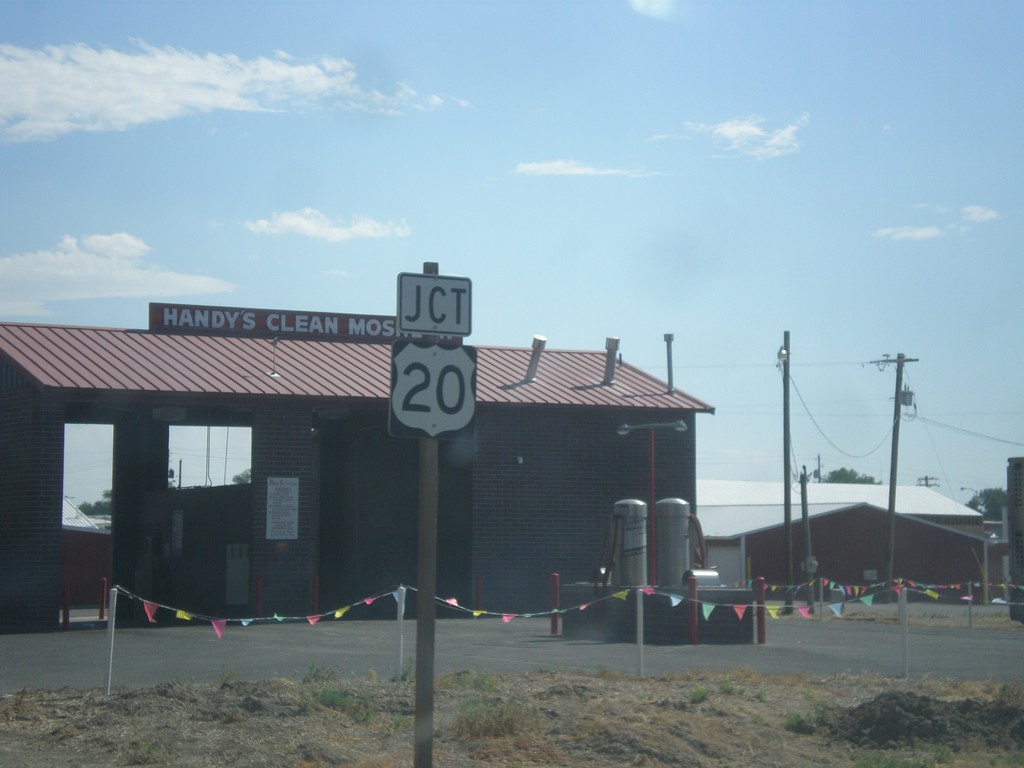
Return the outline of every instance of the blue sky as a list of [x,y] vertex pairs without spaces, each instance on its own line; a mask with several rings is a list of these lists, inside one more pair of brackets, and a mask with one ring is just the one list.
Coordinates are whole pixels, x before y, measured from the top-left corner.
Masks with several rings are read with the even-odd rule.
[[664,1],[395,2],[21,2],[0,5],[0,320],[145,328],[149,301],[382,314],[394,311],[395,276],[436,260],[444,273],[473,279],[473,344],[528,345],[533,334],[546,335],[551,348],[601,349],[606,335],[620,336],[624,360],[666,378],[665,333],[674,333],[674,384],[718,408],[698,421],[698,477],[727,479],[782,480],[782,382],[775,358],[785,330],[791,331],[794,466],[850,467],[887,481],[895,371],[866,364],[887,354],[918,358],[905,369],[918,406],[902,424],[899,481],[911,485],[926,477],[960,502],[971,496],[959,489],[1004,486],[1006,457],[1024,454],[1024,377],[1021,153],[1024,5],[1016,2],[676,2]]

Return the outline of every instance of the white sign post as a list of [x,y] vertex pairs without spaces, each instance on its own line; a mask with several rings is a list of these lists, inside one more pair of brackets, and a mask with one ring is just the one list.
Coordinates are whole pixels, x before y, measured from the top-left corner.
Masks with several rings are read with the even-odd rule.
[[392,344],[391,389],[388,430],[392,436],[420,437],[420,462],[417,618],[415,691],[414,768],[432,768],[434,659],[435,654],[437,509],[439,493],[438,439],[471,436],[475,421],[476,349],[465,346],[441,346],[438,336],[465,336],[471,332],[471,284],[467,278],[440,276],[436,262],[426,262],[422,274],[402,273],[398,276],[397,330],[401,333],[423,334],[423,342],[400,340]]

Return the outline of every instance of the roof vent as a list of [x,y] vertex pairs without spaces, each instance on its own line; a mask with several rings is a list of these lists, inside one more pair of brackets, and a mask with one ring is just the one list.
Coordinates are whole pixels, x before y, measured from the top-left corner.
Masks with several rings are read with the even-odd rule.
[[536,378],[542,352],[546,346],[547,338],[541,335],[533,335],[532,352],[527,371],[524,380],[525,383],[532,383]]
[[612,385],[615,381],[615,372],[616,356],[619,346],[619,337],[606,337],[606,354],[605,371],[602,385]]

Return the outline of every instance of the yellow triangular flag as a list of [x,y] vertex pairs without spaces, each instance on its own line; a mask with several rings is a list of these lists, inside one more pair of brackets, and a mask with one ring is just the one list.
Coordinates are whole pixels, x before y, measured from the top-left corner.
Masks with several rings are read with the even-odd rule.
[[335,611],[334,616],[337,620],[338,619],[342,618],[348,610],[349,610],[350,606],[346,606]]
[[192,616],[188,613],[180,609],[176,611],[176,618],[186,620],[192,620]]

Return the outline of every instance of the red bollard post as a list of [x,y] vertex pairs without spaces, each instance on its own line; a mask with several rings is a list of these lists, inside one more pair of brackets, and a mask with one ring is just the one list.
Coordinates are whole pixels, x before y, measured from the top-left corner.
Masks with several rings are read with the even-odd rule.
[[70,629],[70,588],[68,582],[62,582],[62,628],[65,632]]
[[99,603],[99,613],[98,620],[102,622],[105,618],[105,613],[109,597],[108,593],[109,591],[108,580],[105,576],[101,580],[101,595]]
[[699,612],[698,599],[697,580],[695,576],[691,575],[688,580],[689,590],[690,612],[690,645],[698,645],[698,628]]
[[256,619],[263,619],[263,576],[257,576],[256,585]]
[[315,615],[319,613],[319,576],[314,574],[312,582],[312,609],[311,613]]
[[557,573],[551,573],[551,580],[552,609],[551,620],[551,626],[550,631],[551,635],[559,635],[561,631],[560,594],[560,575]]
[[766,644],[766,630],[765,585],[765,581],[763,577],[757,577],[755,581],[756,624],[757,626],[757,644]]

